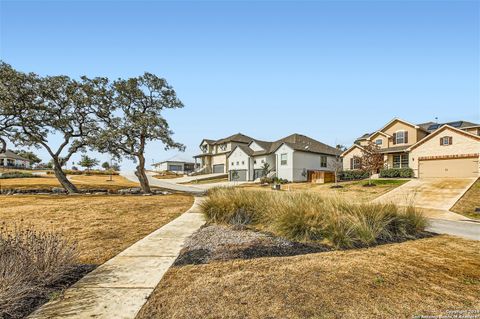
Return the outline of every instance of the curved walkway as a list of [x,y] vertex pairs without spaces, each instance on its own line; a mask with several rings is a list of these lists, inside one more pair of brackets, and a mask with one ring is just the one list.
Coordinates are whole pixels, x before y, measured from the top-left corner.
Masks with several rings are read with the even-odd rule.
[[[162,180],[154,178],[149,174],[146,175],[151,186],[155,186],[176,191],[185,192],[198,195],[201,195],[205,193],[205,190],[200,188],[173,183],[166,180]],[[135,182],[139,182],[137,177],[134,172],[128,171],[121,171],[120,175],[131,181]]]
[[62,297],[46,304],[29,316],[29,318],[45,319],[50,318],[86,318],[109,319],[113,318],[132,319],[136,316],[165,273],[173,263],[180,251],[186,238],[194,232],[204,224],[204,217],[198,210],[198,205],[203,198],[196,197],[193,206],[186,212],[174,220],[145,237],[94,270],[65,291]]

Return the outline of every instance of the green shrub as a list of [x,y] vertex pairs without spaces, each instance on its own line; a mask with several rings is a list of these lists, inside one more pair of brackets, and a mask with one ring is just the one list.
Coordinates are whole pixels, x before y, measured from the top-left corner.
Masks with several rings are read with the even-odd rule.
[[261,178],[260,181],[261,184],[286,184],[290,182],[288,180],[276,177],[265,177],[265,176]]
[[380,177],[385,178],[410,178],[414,177],[414,173],[412,169],[410,168],[392,168],[388,169],[382,169],[380,172]]
[[16,171],[11,171],[13,172],[2,173],[4,174],[0,175],[0,179],[4,179],[21,178],[37,178],[42,176],[32,174],[32,173]]
[[339,177],[339,179],[343,181],[354,180],[358,180],[365,179],[369,177],[369,173],[367,171],[361,170],[346,170],[348,171],[344,171],[340,172]]
[[241,189],[222,188],[211,190],[208,197],[201,205],[202,210],[208,222],[212,223],[235,224],[247,224],[257,229],[269,231],[277,235],[296,241],[318,241],[323,240],[338,248],[364,247],[386,242],[392,242],[416,237],[423,231],[426,225],[426,219],[413,207],[401,207],[391,204],[364,203],[360,204],[345,201],[338,198],[324,198],[319,194],[304,192],[281,193],[265,191],[252,191]]
[[[65,169],[67,170],[63,170],[65,174],[70,175],[119,175],[119,173],[115,171],[103,170],[93,170],[87,171],[75,170],[71,170]],[[55,173],[53,171],[49,171],[48,170],[47,174],[51,175]]]

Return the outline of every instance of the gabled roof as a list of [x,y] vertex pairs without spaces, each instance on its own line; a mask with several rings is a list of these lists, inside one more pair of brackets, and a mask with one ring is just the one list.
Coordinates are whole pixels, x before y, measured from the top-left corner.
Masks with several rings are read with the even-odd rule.
[[372,134],[370,133],[366,133],[356,139],[355,142],[358,141],[366,139]]
[[343,157],[355,148],[358,148],[362,150],[366,150],[363,147],[357,144],[353,144],[352,146],[343,152],[340,156]]
[[238,148],[243,151],[243,152],[249,156],[252,156],[254,152],[252,149],[245,145],[240,144],[236,146],[235,147],[231,152],[228,153],[226,157],[229,158],[235,151]]
[[0,159],[5,159],[5,158],[9,159],[13,159],[27,161],[31,161],[27,159],[18,155],[12,151],[10,150],[6,150],[5,152],[1,153],[0,154]]
[[385,136],[386,137],[392,137],[392,136],[381,131],[377,131],[375,132],[374,132],[367,137],[367,140],[369,140],[375,136],[375,135],[380,134]]
[[153,164],[153,166],[155,166],[166,162],[170,162],[187,163],[194,163],[194,161],[187,159],[184,158],[178,155],[176,155],[172,157],[163,161]]
[[380,129],[377,131],[382,131],[396,121],[398,121],[413,127],[417,129],[422,129],[423,131],[423,128],[417,125],[406,121],[399,118],[395,118],[390,121],[384,126]]
[[254,140],[254,139],[241,133],[237,133],[227,137],[216,140],[208,139],[203,139],[200,144],[201,146],[203,142],[206,142],[211,145],[216,145],[230,142],[234,142],[243,143],[247,144]]
[[441,128],[437,129],[431,134],[428,135],[424,138],[411,146],[406,151],[410,151],[419,146],[425,142],[438,135],[442,132],[448,129],[452,130],[458,133],[477,140],[480,141],[480,136],[473,134],[457,128],[453,127],[449,125],[443,125]]
[[297,151],[333,155],[339,155],[343,152],[338,149],[325,144],[304,135],[298,134],[292,134],[273,143],[271,150],[272,153],[276,151],[280,146],[284,144]]
[[[264,152],[269,152],[273,143],[273,142],[264,141],[254,139],[256,140],[252,140],[248,145],[250,148],[250,145],[254,142],[264,149]],[[261,151],[256,151],[259,152],[263,152]]]

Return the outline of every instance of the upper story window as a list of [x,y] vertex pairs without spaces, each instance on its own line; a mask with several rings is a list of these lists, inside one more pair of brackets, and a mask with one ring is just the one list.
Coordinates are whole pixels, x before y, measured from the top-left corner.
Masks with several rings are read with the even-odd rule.
[[227,149],[227,145],[225,144],[221,144],[220,146],[219,144],[219,148],[221,151],[225,151]]
[[408,143],[408,132],[406,131],[396,131],[398,132],[394,133],[393,140],[394,138],[394,144],[404,144]]
[[376,145],[382,145],[383,144],[383,140],[381,139],[376,139],[375,142]]
[[287,154],[285,153],[283,154],[281,154],[280,157],[280,164],[283,165],[287,165]]
[[234,162],[231,162],[231,166],[234,166]]
[[447,145],[451,145],[452,143],[452,137],[450,136],[445,136],[440,138],[440,145],[446,146]]
[[207,145],[205,144],[206,145],[202,145],[201,148],[202,152],[205,152],[203,153],[207,152]]
[[258,161],[254,160],[254,164],[257,164],[257,162]]
[[262,158],[261,163],[265,163],[265,159],[264,161]]
[[246,162],[242,161],[242,165],[246,164],[244,163]]
[[239,164],[238,160],[236,163],[237,167]]
[[327,156],[321,156],[320,159],[320,167],[327,167]]

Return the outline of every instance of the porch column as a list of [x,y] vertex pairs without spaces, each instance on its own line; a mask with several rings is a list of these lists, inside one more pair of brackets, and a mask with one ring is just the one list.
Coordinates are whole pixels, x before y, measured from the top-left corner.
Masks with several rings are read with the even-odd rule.
[[388,155],[385,154],[384,157],[384,166],[387,168],[389,168],[388,161]]

